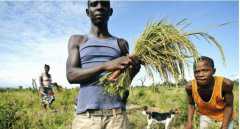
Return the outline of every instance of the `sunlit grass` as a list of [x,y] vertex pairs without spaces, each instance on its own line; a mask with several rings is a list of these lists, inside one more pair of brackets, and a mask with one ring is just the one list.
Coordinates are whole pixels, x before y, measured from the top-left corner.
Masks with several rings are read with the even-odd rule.
[[[42,109],[40,105],[39,97],[36,92],[32,92],[31,90],[19,90],[7,92],[0,92],[0,129],[70,129],[72,121],[74,117],[75,110],[74,109],[74,101],[75,97],[78,93],[78,89],[65,89],[55,93],[56,97],[56,100],[53,104],[53,109],[49,109],[47,112]],[[130,91],[130,95],[128,101],[128,106],[135,105],[139,107],[143,106],[147,106],[157,108],[159,111],[164,112],[168,111],[174,108],[180,108],[180,113],[174,120],[170,127],[172,129],[183,129],[185,123],[187,119],[187,104],[186,95],[183,85],[181,88],[171,87],[169,88],[168,86],[164,87],[155,86],[155,90],[151,87],[140,87],[134,88]],[[131,129],[142,129],[146,127],[147,123],[146,117],[141,114],[141,110],[134,110],[131,112],[127,109]],[[234,85],[234,110],[238,115],[238,109],[239,101],[238,96],[239,94],[238,90],[238,86]],[[194,121],[194,127],[199,129],[199,117],[195,114]],[[234,129],[239,129],[238,121],[239,115],[234,121]],[[164,127],[163,125],[156,125],[157,129]]]

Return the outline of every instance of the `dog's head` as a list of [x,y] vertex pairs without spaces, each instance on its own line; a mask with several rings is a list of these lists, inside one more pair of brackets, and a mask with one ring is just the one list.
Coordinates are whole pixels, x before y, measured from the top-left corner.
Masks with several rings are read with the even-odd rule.
[[142,114],[144,115],[148,115],[147,111],[148,107],[146,106],[144,106],[143,109]]
[[143,110],[146,111],[148,110],[148,107],[147,106],[143,106]]
[[174,108],[176,109],[171,109],[169,112],[169,113],[174,114],[179,114],[180,112],[179,108]]

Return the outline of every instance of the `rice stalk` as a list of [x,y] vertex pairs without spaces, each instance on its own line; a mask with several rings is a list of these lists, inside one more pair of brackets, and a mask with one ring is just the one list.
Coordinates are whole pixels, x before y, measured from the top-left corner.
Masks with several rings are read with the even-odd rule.
[[[178,28],[178,25],[184,24],[185,20],[184,18],[183,20],[179,22],[175,25],[171,24],[164,20],[160,20],[159,22],[152,22],[147,25],[145,29],[137,40],[136,39],[133,55],[137,57],[145,68],[149,76],[153,77],[156,73],[160,75],[160,79],[164,81],[169,81],[173,80],[177,81],[184,77],[184,70],[190,63],[189,59],[196,61],[199,56],[199,53],[193,42],[189,39],[192,37],[199,39],[203,39],[210,43],[214,44],[217,47],[221,54],[223,61],[225,61],[224,54],[223,50],[221,46],[214,37],[205,32],[185,32],[182,28]],[[100,83],[104,86],[106,93],[113,95],[121,95],[125,89],[129,87],[131,83],[130,70],[128,67],[117,79],[116,81],[108,81],[107,78],[112,75],[110,73],[100,79]]]

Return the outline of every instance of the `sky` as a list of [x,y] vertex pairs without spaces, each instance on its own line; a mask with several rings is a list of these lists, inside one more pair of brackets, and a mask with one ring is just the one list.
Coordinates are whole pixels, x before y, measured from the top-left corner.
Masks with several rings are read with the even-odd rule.
[[[89,18],[85,15],[86,1],[7,1],[0,1],[0,78],[0,87],[16,87],[20,86],[27,87],[32,85],[32,78],[38,80],[39,75],[43,72],[43,65],[48,63],[51,67],[50,72],[54,81],[63,86],[68,88],[78,86],[67,83],[66,72],[67,46],[69,37],[74,34],[85,34],[89,32],[90,24]],[[206,32],[214,36],[220,43],[223,47],[226,59],[226,65],[224,65],[219,52],[214,45],[209,44],[203,40],[192,39],[195,45],[196,45],[201,55],[212,57],[214,59],[217,70],[215,75],[221,75],[235,80],[239,74],[239,23],[238,25],[239,14],[238,7],[239,5],[237,1],[198,1],[193,1],[142,1],[113,1],[111,4],[114,11],[112,16],[109,21],[109,32],[116,36],[125,38],[129,43],[131,53],[134,47],[134,42],[140,35],[147,23],[154,20],[157,21],[163,18],[167,19],[170,23],[175,24],[179,21],[185,18],[191,25],[184,29],[186,32],[197,32],[201,31]],[[143,67],[133,81],[132,85],[139,85],[143,79],[146,85],[152,84],[152,80],[145,76],[145,72]],[[187,71],[186,80],[193,79],[191,68]],[[229,23],[220,27],[218,25]]]

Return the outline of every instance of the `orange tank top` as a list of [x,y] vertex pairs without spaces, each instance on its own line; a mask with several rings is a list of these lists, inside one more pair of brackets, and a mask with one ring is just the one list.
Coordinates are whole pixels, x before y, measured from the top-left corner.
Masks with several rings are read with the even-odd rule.
[[215,79],[212,95],[209,101],[207,102],[203,101],[198,92],[198,87],[195,79],[194,81],[193,79],[192,84],[192,93],[194,101],[198,108],[198,112],[202,115],[205,115],[212,119],[219,121],[223,121],[224,115],[224,110],[225,104],[224,99],[222,96],[222,89],[223,79],[225,78],[221,77],[217,76],[218,77],[214,77],[214,81]]

